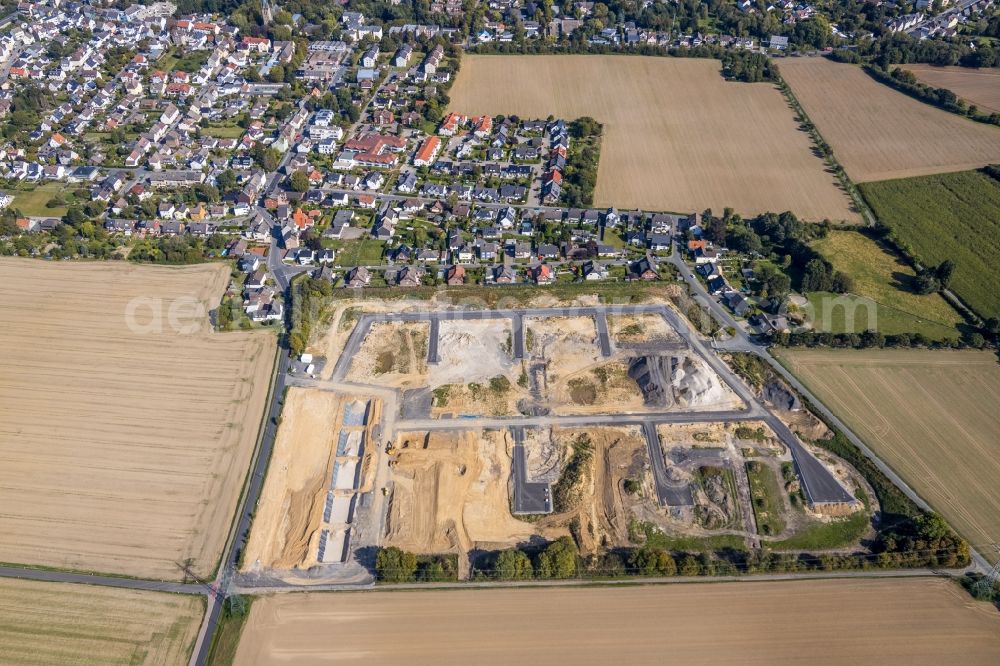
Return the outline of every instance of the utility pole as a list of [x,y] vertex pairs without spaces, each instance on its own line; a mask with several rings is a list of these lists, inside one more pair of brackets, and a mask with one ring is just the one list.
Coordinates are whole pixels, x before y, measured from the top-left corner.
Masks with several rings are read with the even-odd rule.
[[[977,581],[973,589],[974,596],[979,597],[986,597],[991,594],[996,593],[996,586],[999,579],[1000,581],[1000,559],[998,559],[989,572]],[[993,544],[994,550],[1000,555],[1000,546]]]

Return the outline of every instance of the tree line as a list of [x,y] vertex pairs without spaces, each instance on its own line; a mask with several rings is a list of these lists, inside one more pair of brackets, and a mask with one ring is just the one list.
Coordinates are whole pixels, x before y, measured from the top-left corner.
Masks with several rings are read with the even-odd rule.
[[938,107],[950,112],[965,116],[973,120],[1000,126],[1000,113],[995,112],[989,113],[980,111],[976,105],[967,102],[952,91],[946,88],[937,88],[919,82],[916,76],[911,71],[898,67],[888,71],[873,65],[866,65],[863,70],[878,81],[896,89],[918,100]]
[[588,116],[572,121],[568,127],[571,137],[561,192],[561,203],[566,206],[575,207],[586,207],[593,205],[593,193],[596,185],[600,154],[602,127],[597,121]]

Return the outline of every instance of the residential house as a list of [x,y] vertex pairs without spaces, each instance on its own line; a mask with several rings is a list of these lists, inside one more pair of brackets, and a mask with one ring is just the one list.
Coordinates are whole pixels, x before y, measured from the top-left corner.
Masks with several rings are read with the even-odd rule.
[[658,279],[659,275],[657,267],[655,263],[651,258],[647,256],[633,263],[629,267],[630,279],[654,280]]
[[728,307],[738,316],[745,316],[750,309],[751,305],[747,299],[738,291],[732,291],[725,293],[723,297]]
[[368,285],[371,279],[371,272],[365,266],[360,266],[352,268],[348,271],[345,277],[345,287],[355,288],[364,287]]
[[402,287],[416,287],[421,285],[425,272],[423,268],[415,266],[406,266],[397,273],[396,278],[396,285]]
[[583,278],[588,281],[605,280],[608,276],[608,271],[606,267],[599,263],[592,260],[584,263],[582,269]]
[[542,263],[528,270],[537,284],[541,285],[550,284],[555,281],[555,273],[552,267],[548,264]]
[[516,274],[513,267],[502,264],[496,266],[493,272],[493,279],[496,284],[513,284],[516,280]]
[[445,277],[446,281],[449,286],[456,286],[463,285],[465,281],[466,269],[460,265],[452,265],[446,272]]

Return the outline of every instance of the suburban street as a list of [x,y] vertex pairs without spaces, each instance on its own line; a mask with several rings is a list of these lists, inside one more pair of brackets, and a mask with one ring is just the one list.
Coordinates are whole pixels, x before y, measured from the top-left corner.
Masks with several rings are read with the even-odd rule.
[[[978,616],[1000,570],[969,543],[970,564],[960,570],[931,565],[965,560],[965,537],[991,555],[990,472],[981,442],[997,431],[979,403],[957,410],[963,391],[991,396],[999,340],[994,261],[999,154],[988,69],[1000,71],[999,0],[918,3],[10,3],[0,16],[0,83],[4,89],[0,252],[10,310],[8,349],[21,349],[0,365],[8,462],[1,482],[7,543],[0,663],[697,660],[732,650],[744,661],[835,659],[865,651],[902,659],[952,646],[1000,652],[996,629]],[[702,584],[652,601],[650,591],[616,603],[577,599],[577,592],[476,594],[434,612],[381,591]],[[898,599],[880,591],[891,584],[801,585],[811,597],[742,588],[746,601],[713,599],[705,583],[924,578]],[[793,640],[776,616],[816,620]],[[935,504],[934,508],[879,456],[881,451]],[[634,621],[635,614],[655,615],[663,636]]]
[[[514,358],[523,358],[523,349],[519,350],[516,344],[523,336],[523,318],[528,317],[591,317],[595,319],[599,345],[605,358],[611,354],[612,345],[605,320],[608,314],[656,314],[661,316],[743,402],[747,409],[724,412],[684,412],[674,411],[628,414],[573,416],[544,415],[539,416],[486,417],[466,414],[456,419],[401,419],[400,426],[412,430],[447,430],[508,427],[519,428],[534,426],[637,425],[667,423],[718,422],[763,420],[789,449],[797,466],[807,497],[816,502],[854,502],[853,498],[826,467],[815,458],[781,420],[763,405],[754,393],[733,370],[708,348],[685,320],[671,308],[657,304],[611,306],[532,308],[509,310],[459,310],[366,314],[359,318],[334,368],[332,377],[335,382],[343,380],[373,323],[380,321],[414,321],[471,320],[504,318],[517,321],[522,330],[514,329]],[[655,476],[661,498],[669,493],[663,472]],[[430,362],[437,356],[437,340],[431,340],[429,344]],[[736,332],[751,344],[738,327]]]

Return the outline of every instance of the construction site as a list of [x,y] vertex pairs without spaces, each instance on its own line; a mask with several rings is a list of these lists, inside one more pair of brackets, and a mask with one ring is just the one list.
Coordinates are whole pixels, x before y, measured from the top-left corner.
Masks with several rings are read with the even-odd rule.
[[[243,559],[242,574],[288,582],[323,581],[344,575],[339,565],[347,563],[353,542],[364,535],[364,526],[373,504],[382,402],[369,396],[351,395],[318,389],[291,387],[288,391],[268,473]],[[361,523],[361,529],[355,530],[355,522]]]
[[654,313],[608,317],[602,313],[573,316],[487,317],[488,311],[475,318],[449,319],[446,313],[439,319],[374,321],[358,340],[345,376],[346,381],[403,390],[404,416],[443,418],[475,416],[526,416],[740,409],[745,404],[663,319]]
[[240,575],[257,585],[335,585],[370,579],[376,549],[389,546],[420,556],[445,555],[456,558],[458,579],[470,579],[483,555],[511,548],[540,548],[561,537],[571,537],[582,556],[598,556],[647,544],[676,551],[799,549],[842,551],[858,548],[878,507],[860,475],[842,461],[810,443],[829,434],[780,384],[752,390],[710,351],[674,311],[662,305],[531,308],[499,310],[354,313],[347,325],[334,319],[339,357],[314,372],[289,378],[290,388],[268,478]]

